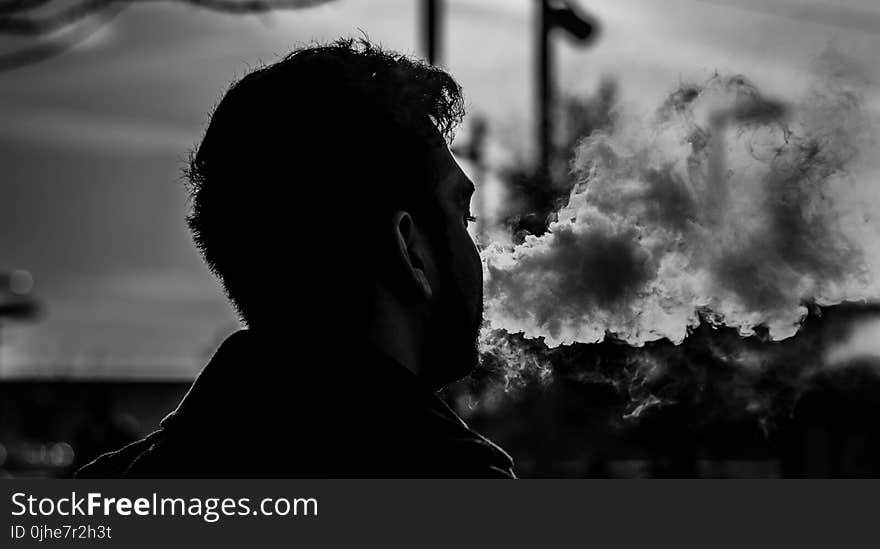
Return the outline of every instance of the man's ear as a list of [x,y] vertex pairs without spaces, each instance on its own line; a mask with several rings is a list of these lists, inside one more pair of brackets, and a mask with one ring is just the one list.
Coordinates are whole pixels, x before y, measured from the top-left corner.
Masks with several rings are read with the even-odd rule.
[[419,294],[426,300],[430,300],[433,294],[433,290],[427,274],[427,267],[428,255],[427,244],[417,228],[410,214],[404,211],[396,211],[392,218],[392,226],[394,242],[394,254],[402,267],[405,279],[410,282]]

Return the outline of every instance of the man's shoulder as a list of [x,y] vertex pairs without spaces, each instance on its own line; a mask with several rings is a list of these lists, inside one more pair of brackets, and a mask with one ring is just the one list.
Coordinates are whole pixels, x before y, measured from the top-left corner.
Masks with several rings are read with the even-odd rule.
[[121,478],[126,476],[132,464],[157,443],[160,433],[157,431],[142,439],[129,444],[117,450],[102,454],[76,471],[75,478]]
[[102,455],[76,472],[76,478],[113,478],[280,477],[456,477],[513,478],[512,461],[505,452],[478,434],[466,428],[442,429],[430,424],[408,425],[409,429],[388,429],[389,425],[378,422],[358,429],[315,430],[313,425],[307,429],[292,428],[288,437],[270,436],[256,428],[246,433],[233,431],[206,436],[191,430],[173,429],[169,432],[163,429],[118,450]]

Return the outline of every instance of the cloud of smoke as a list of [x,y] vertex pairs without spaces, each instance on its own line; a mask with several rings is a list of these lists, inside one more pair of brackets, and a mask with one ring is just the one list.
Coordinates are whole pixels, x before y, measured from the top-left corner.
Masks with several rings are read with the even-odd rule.
[[664,338],[679,344],[700,322],[729,326],[745,337],[764,325],[773,341],[794,336],[807,312],[806,303],[824,305],[880,297],[880,232],[873,214],[880,201],[871,188],[870,158],[863,154],[871,140],[871,122],[861,103],[858,79],[841,56],[829,49],[817,62],[817,79],[802,99],[787,105],[766,97],[746,77],[716,75],[701,85],[681,85],[668,96],[652,117],[620,116],[614,128],[585,137],[575,151],[571,174],[575,181],[567,205],[560,209],[545,235],[529,236],[518,246],[492,245],[485,250],[487,320],[492,328],[544,340],[547,346],[599,342],[610,336],[636,346]]
[[[499,330],[484,330],[481,348],[483,365],[477,377],[459,389],[459,409],[467,413],[478,411],[510,417],[523,396],[528,410],[528,395],[543,394],[563,395],[574,400],[564,403],[555,413],[570,414],[601,414],[590,398],[608,393],[596,392],[598,387],[608,388],[616,397],[601,402],[611,426],[623,428],[654,418],[686,417],[692,427],[754,421],[768,435],[790,419],[803,397],[837,388],[846,391],[876,377],[880,371],[880,359],[869,341],[880,315],[880,304],[845,303],[827,306],[812,305],[797,335],[783,340],[772,341],[766,328],[756,329],[756,334],[743,338],[738,329],[701,321],[680,345],[664,339],[637,347],[613,340],[592,344],[575,344],[548,348],[542,341]],[[857,398],[876,398],[876,393],[868,392]],[[569,421],[555,415],[553,421]]]

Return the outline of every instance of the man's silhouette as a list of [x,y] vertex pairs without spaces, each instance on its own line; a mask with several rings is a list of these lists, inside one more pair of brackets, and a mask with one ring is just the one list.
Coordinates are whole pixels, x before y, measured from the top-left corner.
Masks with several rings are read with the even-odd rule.
[[141,441],[101,457],[79,471],[79,477],[268,477],[303,476],[512,477],[511,460],[502,450],[473,431],[433,393],[471,371],[477,360],[476,340],[482,314],[482,269],[477,251],[467,231],[472,184],[450,154],[447,143],[464,113],[460,86],[445,72],[363,42],[342,41],[296,51],[281,61],[251,73],[232,86],[218,106],[187,173],[192,190],[192,212],[188,219],[195,241],[247,327],[225,340],[176,410],[161,422],[161,428]]

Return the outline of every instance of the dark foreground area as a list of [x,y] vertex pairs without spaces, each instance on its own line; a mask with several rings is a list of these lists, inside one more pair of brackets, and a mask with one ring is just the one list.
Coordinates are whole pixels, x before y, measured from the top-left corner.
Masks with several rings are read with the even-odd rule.
[[[745,416],[734,419],[701,415],[698,409],[672,405],[658,406],[635,417],[621,417],[628,403],[611,384],[551,382],[535,383],[497,398],[469,403],[470,396],[455,388],[446,395],[476,428],[495,440],[513,455],[520,477],[875,477],[880,476],[880,382],[871,370],[856,368],[818,380],[799,399],[791,411],[770,423]],[[187,382],[9,381],[0,382],[0,470],[4,476],[68,477],[80,465],[105,451],[116,448],[150,432],[188,389]]]

